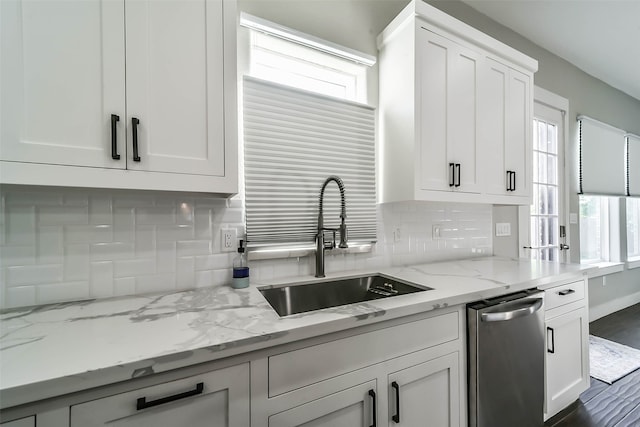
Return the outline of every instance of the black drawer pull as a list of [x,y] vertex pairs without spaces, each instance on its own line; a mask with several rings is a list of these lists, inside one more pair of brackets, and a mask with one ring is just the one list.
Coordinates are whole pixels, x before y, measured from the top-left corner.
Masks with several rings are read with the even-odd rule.
[[511,191],[516,191],[516,172],[514,171],[512,171],[512,175],[513,179],[511,187]]
[[457,163],[456,162],[455,166],[457,173],[457,182],[455,185],[455,187],[460,187],[461,175],[461,164]]
[[512,191],[511,184],[512,181],[511,178],[512,171],[506,171],[507,179],[507,186],[506,191]]
[[368,392],[369,396],[371,396],[372,400],[372,423],[370,427],[376,427],[377,425],[377,421],[376,400],[376,394],[374,390],[373,389]]
[[554,338],[555,332],[553,328],[549,327],[547,327],[547,332],[551,331],[551,347],[550,349],[547,345],[547,352],[552,354],[555,353],[555,345]]
[[139,163],[141,159],[140,159],[138,151],[138,136],[137,127],[140,122],[138,118],[132,117],[132,136],[133,156],[133,160]]
[[393,389],[395,389],[396,407],[396,414],[392,416],[392,420],[396,423],[400,423],[400,388],[399,384],[395,381],[391,384]]
[[201,382],[197,384],[195,389],[185,392],[166,397],[151,401],[147,402],[145,397],[138,398],[136,408],[140,410],[160,405],[196,395],[202,394],[204,389],[204,384],[205,383]]
[[561,291],[559,291],[557,295],[564,296],[575,293],[575,290],[571,289],[566,289]]
[[118,153],[117,148],[117,131],[116,127],[117,123],[120,119],[118,115],[111,114],[111,143],[112,159],[117,160],[121,159]]

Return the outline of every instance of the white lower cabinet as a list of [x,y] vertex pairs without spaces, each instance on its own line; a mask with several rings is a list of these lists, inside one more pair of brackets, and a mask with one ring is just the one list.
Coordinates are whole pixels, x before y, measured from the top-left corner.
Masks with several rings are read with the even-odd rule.
[[580,394],[588,388],[590,383],[589,368],[588,312],[585,281],[579,281],[560,286],[547,290],[546,300],[548,305],[545,315],[546,341],[545,376],[545,421],[579,398]]
[[457,308],[415,317],[412,321],[388,326],[356,335],[324,338],[325,342],[303,343],[276,350],[262,359],[255,361],[252,367],[252,427],[337,426],[423,426],[426,419],[432,427],[460,427],[466,424],[465,388],[463,345],[462,313]]
[[393,373],[388,376],[388,384],[390,388],[389,409],[390,425],[408,426],[407,427],[423,425],[427,419],[430,427],[460,426],[459,371],[459,354],[455,352]]
[[0,427],[34,427],[36,426],[35,421],[35,416],[30,416],[32,417],[28,417],[4,423],[0,423]]
[[249,427],[249,370],[246,364],[219,370],[99,399],[71,406],[70,427],[95,427],[99,426],[172,427],[180,426],[199,427]]
[[271,416],[268,422],[269,427],[292,427],[296,426],[317,427],[349,427],[354,426],[377,425],[377,392],[376,381],[373,380],[332,394]]

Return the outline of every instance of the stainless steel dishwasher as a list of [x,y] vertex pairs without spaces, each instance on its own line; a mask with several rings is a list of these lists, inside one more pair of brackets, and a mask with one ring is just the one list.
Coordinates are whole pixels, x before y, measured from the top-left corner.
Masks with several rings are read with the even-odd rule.
[[469,357],[468,361],[469,391],[469,427],[539,427],[543,425],[544,382],[544,292],[536,290],[529,290],[467,304]]

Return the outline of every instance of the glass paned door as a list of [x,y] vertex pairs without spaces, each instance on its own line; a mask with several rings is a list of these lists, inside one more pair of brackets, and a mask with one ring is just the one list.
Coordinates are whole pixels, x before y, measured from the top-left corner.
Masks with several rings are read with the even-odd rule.
[[559,181],[558,172],[558,125],[539,118],[535,118],[533,128],[534,132],[533,141],[533,203],[530,207],[531,247],[531,258],[553,261],[559,260],[559,220],[558,185]]
[[[532,175],[533,179],[532,192],[532,204],[528,209],[520,208],[520,230],[521,256],[534,259],[559,262],[565,260],[564,256],[567,252],[568,247],[567,242],[568,238],[564,224],[564,186],[565,180],[564,157],[564,111],[567,107],[565,100],[552,94],[546,93],[544,102],[538,100],[537,91],[534,107],[532,158]],[[552,107],[549,98],[554,102],[556,97],[562,106]]]

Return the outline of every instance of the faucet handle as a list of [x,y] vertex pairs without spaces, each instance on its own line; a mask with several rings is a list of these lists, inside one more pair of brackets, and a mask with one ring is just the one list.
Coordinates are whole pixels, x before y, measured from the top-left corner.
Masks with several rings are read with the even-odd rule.
[[331,231],[333,235],[333,237],[331,241],[325,241],[324,244],[324,249],[334,249],[336,246],[336,229],[328,228],[324,228],[323,231]]

